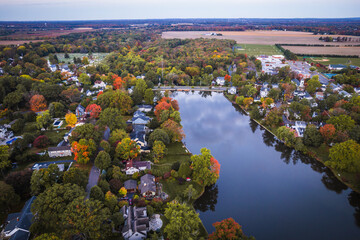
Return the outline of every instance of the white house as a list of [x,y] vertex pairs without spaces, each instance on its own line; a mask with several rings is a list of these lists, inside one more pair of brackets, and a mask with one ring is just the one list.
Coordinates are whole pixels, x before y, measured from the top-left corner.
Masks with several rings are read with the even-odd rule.
[[102,81],[96,80],[98,81],[95,81],[93,88],[96,88],[105,89],[107,85]]
[[229,94],[233,94],[233,95],[237,93],[236,87],[233,86],[229,88],[228,91]]
[[267,97],[269,93],[269,88],[263,87],[262,87],[260,91],[260,97],[263,98]]
[[71,147],[69,146],[60,146],[58,147],[49,147],[48,149],[48,153],[49,157],[61,157],[70,156],[72,155],[71,151]]
[[225,78],[223,77],[217,77],[216,82],[217,85],[224,86],[225,84]]

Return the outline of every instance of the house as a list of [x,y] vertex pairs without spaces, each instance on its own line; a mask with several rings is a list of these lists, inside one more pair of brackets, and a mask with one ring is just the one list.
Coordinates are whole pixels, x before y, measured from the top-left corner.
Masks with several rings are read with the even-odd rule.
[[57,70],[57,66],[54,64],[53,64],[49,66],[50,70],[53,72],[55,72]]
[[316,92],[315,97],[315,98],[319,100],[323,100],[324,98],[324,93],[322,92]]
[[3,68],[0,67],[0,75],[3,75],[4,73]]
[[236,87],[233,86],[229,88],[228,91],[229,94],[233,94],[233,95],[237,93],[237,91]]
[[85,113],[85,108],[80,104],[79,104],[76,109],[75,112],[77,118],[78,116],[78,118],[84,115]]
[[137,181],[132,179],[128,180],[124,182],[124,188],[128,191],[126,192],[132,193],[130,192],[135,192],[137,188]]
[[136,207],[128,206],[124,205],[120,210],[123,215],[124,221],[124,225],[122,231],[122,235],[125,240],[141,240],[146,238],[147,236],[147,232],[149,228],[149,219],[147,215],[146,207]]
[[134,161],[132,160],[127,162],[125,170],[126,175],[131,175],[135,173],[136,172],[143,171],[147,169],[150,170],[151,168],[151,162],[149,161]]
[[339,93],[340,95],[344,97],[351,98],[352,95],[347,92],[343,90],[342,89]]
[[141,182],[139,186],[139,190],[142,196],[147,197],[151,197],[155,196],[156,192],[156,189],[155,178],[153,175],[147,174],[143,176],[140,179]]
[[130,136],[131,140],[135,141],[140,147],[140,152],[150,152],[150,148],[147,145],[147,143],[145,139],[145,125],[138,124],[134,124],[136,125],[133,125],[133,130],[130,134]]
[[336,85],[332,83],[331,82],[330,86],[333,91],[333,92],[337,92],[341,90],[342,86],[341,88],[341,85],[337,84]]
[[297,136],[302,137],[307,125],[306,122],[302,121],[295,121],[295,125],[293,127],[295,130],[297,134]]
[[226,85],[225,84],[225,78],[223,77],[217,77],[216,80],[216,84],[222,86]]
[[87,95],[85,96],[91,96],[95,93],[89,90],[87,90],[85,94]]
[[263,98],[267,97],[269,93],[269,88],[265,87],[262,87],[260,90],[260,97]]
[[33,214],[31,212],[31,206],[36,197],[34,196],[28,200],[25,204],[23,208],[20,213],[13,213],[9,214],[6,220],[5,224],[5,228],[2,230],[1,235],[4,238],[9,238],[12,240],[25,240],[29,239],[30,235],[30,231],[29,230],[32,223]]
[[70,146],[62,146],[58,147],[49,147],[48,149],[48,153],[49,157],[61,157],[70,156],[72,155],[71,148]]
[[96,88],[105,89],[107,85],[102,81],[98,80],[96,81],[95,82],[93,88]]
[[134,90],[134,86],[133,86],[128,89],[128,93],[131,95],[132,94]]
[[149,119],[151,118],[143,115],[139,115],[141,116],[133,117],[131,122],[132,122],[133,125],[145,125],[149,123],[151,119]]
[[8,139],[13,137],[14,135],[12,131],[10,129],[11,126],[4,125],[0,125],[0,141]]
[[341,70],[347,68],[347,67],[346,65],[338,64],[331,64],[328,66],[329,70],[334,70],[336,71]]
[[138,107],[138,111],[145,112],[150,112],[152,110],[152,106],[151,105],[147,105],[144,104],[136,106]]

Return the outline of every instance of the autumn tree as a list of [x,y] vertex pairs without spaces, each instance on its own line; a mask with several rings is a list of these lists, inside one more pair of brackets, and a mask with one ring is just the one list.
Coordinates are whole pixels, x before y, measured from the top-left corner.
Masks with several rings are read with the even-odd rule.
[[77,123],[77,118],[75,114],[71,113],[67,113],[65,116],[65,120],[68,125],[72,127],[76,125],[75,124]]
[[90,154],[89,146],[86,139],[81,139],[79,142],[75,141],[72,143],[72,147],[71,150],[74,154],[75,155],[74,160],[81,164],[85,164],[89,162],[91,153]]
[[274,108],[268,113],[263,121],[264,124],[271,127],[276,127],[280,125],[283,121],[282,119],[282,115],[281,111],[280,111],[276,108]]
[[179,111],[179,109],[178,102],[175,100],[169,97],[163,97],[158,103],[155,108],[155,114],[158,120],[160,119],[160,117],[161,113],[165,110],[169,110],[171,114],[172,111]]
[[186,204],[182,204],[175,202],[167,203],[167,207],[164,215],[167,219],[169,223],[165,227],[164,232],[168,239],[176,239],[180,240],[197,239],[200,232],[199,228],[201,221],[197,213]]
[[249,98],[244,98],[243,103],[243,104],[245,108],[245,109],[249,109],[248,108],[253,102],[253,98],[251,97],[247,97]]
[[185,136],[184,132],[183,131],[182,126],[178,123],[170,119],[167,119],[162,125],[161,123],[161,128],[167,133],[171,141],[172,142],[181,141]]
[[119,142],[123,141],[122,140],[122,139],[130,137],[129,136],[129,134],[123,129],[115,129],[115,130],[111,132],[109,140],[109,144],[110,142],[111,146],[113,146]]
[[117,146],[115,151],[115,155],[116,157],[124,160],[128,160],[136,158],[140,152],[140,146],[134,141],[129,138],[124,138]]
[[216,160],[215,162],[215,160],[211,154],[210,150],[206,149],[207,148],[202,148],[201,150],[201,154],[199,155],[195,155],[191,156],[191,160],[192,162],[191,167],[193,171],[193,179],[200,184],[204,186],[209,186],[216,183],[217,179],[219,178],[219,174],[220,166]]
[[231,80],[231,76],[227,74],[226,74],[224,78],[227,82],[230,82]]
[[33,146],[37,148],[44,148],[48,146],[49,144],[49,140],[47,136],[45,135],[41,135],[35,139],[33,143]]
[[153,145],[152,151],[154,159],[154,163],[159,163],[160,161],[164,156],[166,149],[166,148],[165,144],[161,141],[155,141]]
[[91,118],[95,118],[95,119],[99,118],[99,116],[102,110],[101,106],[100,106],[96,104],[91,104],[86,107],[85,112],[89,113]]
[[125,82],[122,78],[117,75],[113,75],[113,85],[114,89],[121,89],[125,83]]
[[80,91],[76,88],[68,88],[70,89],[63,90],[60,95],[61,96],[62,96],[64,100],[70,103],[72,103],[80,101],[81,97],[81,95]]
[[111,130],[120,129],[125,129],[126,125],[125,121],[122,116],[120,111],[118,109],[114,108],[106,108],[100,115],[100,117],[98,121],[99,124],[103,126],[108,126]]
[[209,236],[209,240],[248,240],[255,239],[252,237],[247,237],[243,232],[240,225],[238,223],[237,224],[233,218],[227,218],[229,219],[225,219],[220,222],[216,222],[212,225],[215,227],[215,231],[211,234]]
[[30,100],[30,107],[32,111],[37,112],[46,110],[47,106],[46,100],[45,99],[43,95],[33,95]]
[[121,114],[128,114],[131,109],[133,102],[130,96],[125,91],[121,90],[115,90],[117,91],[113,91],[113,93],[111,97],[109,107],[111,108],[115,108],[119,110]]
[[334,145],[330,150],[329,156],[330,160],[326,161],[325,164],[326,165],[331,167],[342,171],[353,172],[360,172],[360,145],[353,140],[349,140],[344,142],[340,143]]
[[84,84],[85,85],[90,85],[91,83],[90,77],[85,73],[81,73],[78,79],[80,83]]
[[327,122],[328,124],[332,124],[336,129],[338,131],[350,131],[355,125],[355,121],[348,115],[340,115],[338,116],[332,116]]

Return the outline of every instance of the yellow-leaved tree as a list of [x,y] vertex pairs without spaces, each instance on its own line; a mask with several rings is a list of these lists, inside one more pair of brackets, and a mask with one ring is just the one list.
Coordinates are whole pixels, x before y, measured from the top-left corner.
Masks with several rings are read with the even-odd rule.
[[65,119],[67,124],[73,127],[77,122],[77,118],[75,114],[71,113],[69,113],[65,115]]

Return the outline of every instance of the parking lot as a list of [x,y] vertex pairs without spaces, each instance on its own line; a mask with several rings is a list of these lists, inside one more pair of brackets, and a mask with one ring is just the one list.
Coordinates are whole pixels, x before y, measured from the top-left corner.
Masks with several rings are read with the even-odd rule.
[[310,75],[310,77],[317,75],[319,76],[319,80],[321,84],[323,84],[327,85],[329,81],[328,80],[325,76],[321,74],[316,71],[312,72],[310,70],[311,65],[306,62],[300,61],[287,61],[287,63],[290,66],[291,70],[296,72],[301,73],[305,75]]

